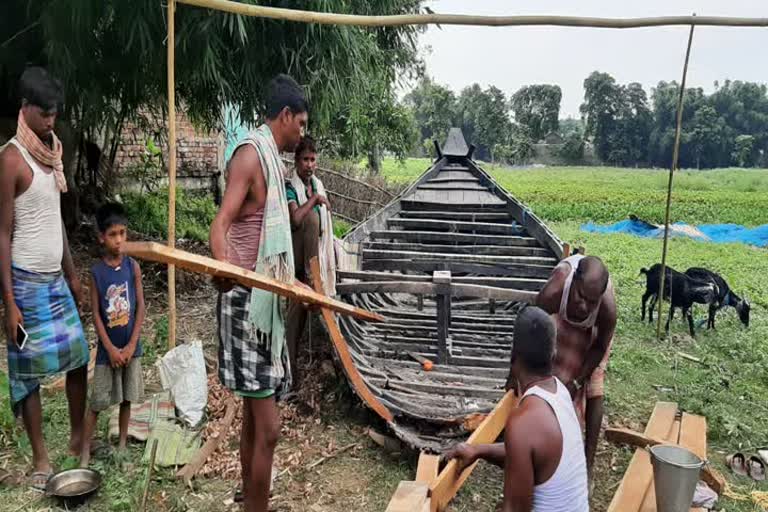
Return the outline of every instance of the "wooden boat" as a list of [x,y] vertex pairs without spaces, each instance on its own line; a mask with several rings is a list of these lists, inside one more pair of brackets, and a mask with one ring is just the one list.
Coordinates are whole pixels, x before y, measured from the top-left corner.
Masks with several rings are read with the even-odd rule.
[[442,148],[435,142],[438,154],[436,162],[396,199],[344,236],[340,253],[337,294],[354,306],[367,309],[386,317],[385,323],[366,323],[347,316],[338,319],[355,368],[346,371],[352,385],[370,406],[377,400],[376,408],[399,438],[414,448],[437,452],[467,436],[503,396],[509,366],[514,320],[522,303],[531,301],[567,250],[553,232],[524,205],[503,189],[472,159],[473,148],[467,145],[460,130],[453,128]]

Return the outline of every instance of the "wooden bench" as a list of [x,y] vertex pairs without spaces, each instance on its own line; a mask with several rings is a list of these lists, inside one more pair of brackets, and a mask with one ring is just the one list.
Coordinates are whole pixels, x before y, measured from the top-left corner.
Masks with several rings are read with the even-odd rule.
[[[679,414],[677,404],[668,402],[657,402],[644,432],[645,436],[685,447],[703,459],[707,458],[706,418],[686,413]],[[622,480],[608,508],[608,512],[656,512],[656,499],[652,467],[649,453],[644,449],[636,449]],[[690,508],[691,512],[705,512],[704,508]],[[715,478],[723,478],[716,474]],[[606,435],[610,438],[608,431]]]

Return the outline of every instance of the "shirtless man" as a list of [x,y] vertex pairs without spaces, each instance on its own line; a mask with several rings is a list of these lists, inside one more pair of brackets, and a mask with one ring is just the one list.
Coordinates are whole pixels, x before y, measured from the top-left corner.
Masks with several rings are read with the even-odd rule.
[[[587,467],[591,475],[603,414],[604,376],[616,323],[616,304],[612,286],[607,269],[599,258],[574,255],[560,262],[537,297],[535,304],[553,316],[557,326],[557,352],[554,363],[554,373],[567,387],[573,399],[580,422],[585,428],[585,447]],[[479,459],[484,459],[497,464],[504,458],[503,445],[499,444],[474,446],[460,444],[447,453],[447,458],[458,458],[461,465],[470,464]],[[511,374],[506,387],[515,387]]]
[[[220,209],[211,226],[210,245],[214,258],[256,271],[283,282],[294,284],[294,270],[289,211],[284,184],[285,171],[279,152],[294,150],[307,124],[309,107],[303,91],[294,80],[285,75],[278,75],[267,86],[265,123],[240,142],[229,162],[227,184]],[[240,446],[245,512],[267,512],[273,457],[280,431],[280,422],[275,400],[290,387],[291,371],[285,340],[285,323],[277,296],[260,290],[246,288],[224,280],[216,280],[220,292],[217,307],[219,344],[219,377],[222,383],[243,399],[243,419]]]

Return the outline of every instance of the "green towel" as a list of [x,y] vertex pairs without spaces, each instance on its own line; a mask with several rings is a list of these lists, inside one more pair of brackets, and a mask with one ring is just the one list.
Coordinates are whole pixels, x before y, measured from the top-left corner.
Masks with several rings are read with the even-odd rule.
[[201,445],[201,431],[194,431],[183,428],[180,423],[164,420],[155,422],[148,437],[142,462],[149,463],[151,456],[151,451],[154,440],[158,441],[155,463],[155,467],[182,466],[188,464]]
[[[257,259],[254,271],[286,283],[293,283],[295,278],[290,217],[284,183],[287,173],[269,125],[264,124],[239,143],[238,147],[245,144],[250,144],[257,150],[264,174],[267,188],[267,193]],[[254,330],[270,334],[272,363],[274,368],[282,368],[282,354],[285,344],[285,327],[280,305],[280,297],[270,292],[258,289],[252,289],[249,313],[249,322]]]

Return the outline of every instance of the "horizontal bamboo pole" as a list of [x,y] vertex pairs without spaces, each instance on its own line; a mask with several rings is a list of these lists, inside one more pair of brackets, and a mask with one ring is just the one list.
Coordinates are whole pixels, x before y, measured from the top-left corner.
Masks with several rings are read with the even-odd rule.
[[687,26],[691,25],[706,26],[755,27],[768,27],[768,18],[723,17],[715,16],[675,16],[632,18],[609,18],[539,15],[515,16],[482,16],[438,13],[377,16],[356,15],[316,12],[245,4],[228,0],[175,0],[180,3],[243,15],[307,23],[380,27],[387,26],[424,25],[465,25],[488,26],[555,26],[605,28],[615,28],[619,29],[664,26]]

